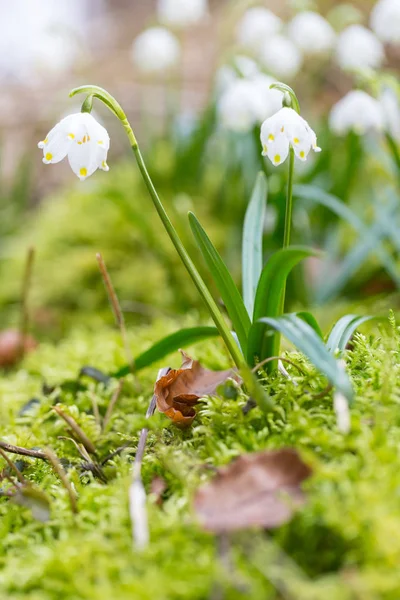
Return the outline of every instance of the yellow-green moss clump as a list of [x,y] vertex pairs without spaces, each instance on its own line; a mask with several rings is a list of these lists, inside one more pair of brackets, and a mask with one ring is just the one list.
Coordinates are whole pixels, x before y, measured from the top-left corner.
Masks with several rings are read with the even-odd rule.
[[[20,226],[19,231],[9,242],[3,240],[0,261],[0,304],[3,322],[15,322],[17,318],[16,306],[19,298],[24,261],[27,249],[32,244],[36,250],[31,304],[35,309],[34,318],[40,330],[60,334],[80,320],[101,323],[105,316],[109,318],[108,302],[96,260],[96,252],[102,253],[128,319],[141,321],[179,309],[183,311],[199,304],[198,296],[160,223],[159,219],[134,165],[115,167],[113,178],[92,179],[67,191],[45,199],[39,206]],[[187,195],[174,196],[164,190],[161,183],[161,191],[170,214],[190,250],[197,256],[187,219],[187,211],[194,208],[204,222],[204,204],[199,198],[195,205]],[[205,214],[206,225],[216,244],[220,245],[222,232],[211,226]]]
[[[278,407],[274,415],[265,416],[257,407],[244,416],[242,409],[248,398],[241,394],[236,400],[215,397],[202,401],[193,427],[184,433],[176,429],[162,416],[154,415],[143,466],[144,483],[148,491],[154,476],[163,476],[167,485],[162,508],[149,496],[148,501],[151,541],[143,553],[132,548],[127,497],[133,458],[157,370],[156,366],[141,373],[138,378],[128,377],[108,428],[102,434],[92,411],[95,403],[103,415],[117,382],[106,386],[85,380],[86,388],[60,387],[46,395],[41,391],[44,380],[50,387],[75,378],[81,366],[90,364],[110,373],[125,362],[117,332],[103,328],[95,332],[79,328],[57,347],[45,344],[27,358],[17,371],[0,376],[0,438],[8,442],[29,447],[51,447],[62,458],[79,497],[79,515],[72,517],[66,491],[45,462],[28,458],[18,463],[25,477],[45,492],[51,500],[51,520],[44,524],[34,521],[29,510],[0,498],[0,598],[15,600],[63,600],[201,599],[214,597],[267,599],[292,598],[297,600],[398,599],[400,595],[400,543],[399,460],[400,432],[399,406],[400,400],[399,331],[393,327],[369,338],[358,334],[346,359],[356,391],[356,400],[351,412],[352,429],[348,436],[338,432],[330,394],[317,398],[327,383],[298,353],[290,356],[305,372],[304,376],[288,365],[293,382],[277,377],[266,384]],[[191,496],[199,484],[212,476],[212,467],[225,464],[240,453],[289,445],[297,448],[314,469],[314,475],[307,484],[308,502],[292,521],[269,536],[255,530],[230,537],[230,560],[220,559],[218,539],[200,530],[191,508]],[[59,437],[68,435],[65,424],[51,408],[57,400],[72,415],[95,444],[100,459],[126,442],[130,443],[124,452],[106,464],[107,484],[80,469],[82,461],[73,443]],[[130,339],[135,353],[179,324],[161,321],[150,327],[142,326]],[[207,365],[219,369],[228,364],[221,342],[203,342],[194,352]],[[33,396],[41,402],[20,411]],[[167,359],[164,364],[178,365],[178,355]],[[184,325],[194,323],[189,316]]]

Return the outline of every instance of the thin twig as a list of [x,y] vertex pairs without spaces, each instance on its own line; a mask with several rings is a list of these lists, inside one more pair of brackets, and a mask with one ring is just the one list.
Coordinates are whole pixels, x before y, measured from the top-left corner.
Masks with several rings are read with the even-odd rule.
[[29,327],[29,302],[28,302],[32,276],[33,266],[35,251],[33,247],[28,248],[24,273],[22,282],[21,299],[20,328],[20,353],[22,357],[25,349],[25,343]]
[[[146,496],[141,476],[141,467],[145,448],[148,434],[148,428],[143,428],[141,431],[137,450],[135,458],[132,481],[129,491],[129,504],[132,527],[132,536],[134,544],[137,548],[142,549],[148,545],[149,537],[148,521],[146,507]],[[156,397],[154,393],[146,413],[146,418],[151,417],[154,413],[156,406]],[[169,373],[170,368],[163,368],[158,371],[157,381]]]
[[64,421],[68,424],[72,431],[81,442],[88,452],[92,454],[96,454],[96,449],[92,441],[88,437],[77,423],[74,418],[68,415],[61,410],[58,406],[54,406],[53,409]]
[[99,409],[96,397],[94,393],[91,393],[90,395],[92,403],[93,413],[95,420],[97,426],[101,429],[102,429],[101,420]]
[[46,449],[46,455],[53,468],[55,472],[59,477],[62,483],[66,489],[69,497],[72,513],[77,514],[78,513],[77,496],[75,491],[72,486],[64,469],[59,460],[53,451],[49,449]]
[[127,361],[133,371],[134,362],[127,338],[127,334],[124,316],[116,293],[105,263],[101,254],[97,252],[96,257],[103,280],[109,299],[117,325],[120,330],[122,340],[125,350]]
[[103,433],[105,431],[110,420],[115,406],[119,398],[123,388],[124,382],[124,378],[118,381],[118,385],[114,392],[107,408],[107,410],[103,420],[102,429]]
[[0,441],[0,448],[8,452],[19,455],[42,459],[43,461],[48,459],[44,452],[38,450],[28,449],[21,447],[12,445],[2,441]]
[[269,357],[265,359],[255,366],[252,370],[254,373],[267,363],[278,360],[281,361],[285,362],[292,365],[293,366],[303,375],[305,375],[305,372],[293,361],[284,357],[276,356],[272,356],[274,357]]
[[4,459],[7,463],[10,468],[10,469],[14,471],[18,479],[21,484],[25,484],[27,482],[26,481],[21,472],[18,468],[9,458],[3,449],[0,448],[0,454]]

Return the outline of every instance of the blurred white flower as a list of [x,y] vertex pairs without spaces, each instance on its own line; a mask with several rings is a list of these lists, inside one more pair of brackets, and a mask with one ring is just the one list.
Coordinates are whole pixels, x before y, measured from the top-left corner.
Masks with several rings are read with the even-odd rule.
[[400,142],[400,113],[399,98],[393,88],[388,86],[385,86],[380,95],[379,100],[381,104],[383,112],[385,129],[396,141]]
[[383,42],[396,44],[400,43],[400,4],[399,0],[379,0],[372,10],[370,20],[371,27],[376,34]]
[[277,166],[284,162],[288,156],[290,147],[292,147],[297,158],[305,162],[311,149],[318,153],[322,150],[317,145],[317,139],[315,133],[308,124],[294,109],[290,108],[284,107],[262,124],[260,136],[263,150],[262,154],[270,159],[273,165]]
[[263,65],[275,76],[281,79],[289,79],[295,76],[299,71],[303,61],[302,56],[295,44],[289,39],[282,35],[275,35],[265,40],[260,50],[259,58]]
[[204,18],[208,13],[208,0],[158,0],[158,5],[157,9],[159,18],[161,22],[167,25],[175,27],[185,27],[196,24]]
[[247,10],[239,23],[237,29],[237,38],[239,43],[244,47],[256,52],[263,43],[265,39],[280,31],[282,27],[282,22],[280,18],[275,15],[272,11],[262,7],[254,7]]
[[241,55],[237,55],[229,65],[223,65],[216,71],[216,85],[217,93],[220,94],[235,81],[239,78],[249,78],[254,77],[260,73],[257,63],[252,59],[246,56]]
[[74,113],[63,119],[51,130],[43,141],[39,142],[38,147],[43,150],[43,163],[48,164],[56,164],[68,156],[69,163],[73,171],[78,177],[82,181],[95,172],[97,168],[108,171],[107,154],[110,144],[110,139],[106,129],[97,122],[90,113]]
[[238,79],[229,86],[222,95],[217,106],[218,114],[222,124],[224,127],[233,131],[244,132],[249,130],[264,119],[278,111],[282,105],[282,93],[274,89],[270,89],[270,85],[275,81],[271,78],[261,74],[249,79]]
[[322,54],[329,52],[334,46],[336,35],[333,29],[326,19],[317,13],[312,11],[304,11],[295,16],[288,26],[288,32],[289,36],[302,52],[307,55]]
[[78,46],[76,41],[71,36],[58,31],[46,31],[41,34],[40,39],[36,44],[32,52],[32,60],[36,69],[41,72],[50,72],[59,74],[68,71],[73,67],[78,55]]
[[134,63],[142,72],[149,73],[159,73],[173,68],[178,64],[180,56],[180,46],[178,40],[167,28],[155,27],[146,30],[137,37],[132,44],[131,57]]
[[332,108],[329,119],[329,125],[333,132],[338,135],[344,135],[351,131],[359,135],[365,134],[368,130],[382,130],[384,126],[384,122],[383,111],[380,103],[365,92],[360,90],[353,90],[346,95],[336,104]]
[[347,28],[338,36],[336,50],[336,58],[340,67],[345,70],[374,69],[380,67],[385,58],[384,48],[379,39],[368,29],[360,25],[352,25]]

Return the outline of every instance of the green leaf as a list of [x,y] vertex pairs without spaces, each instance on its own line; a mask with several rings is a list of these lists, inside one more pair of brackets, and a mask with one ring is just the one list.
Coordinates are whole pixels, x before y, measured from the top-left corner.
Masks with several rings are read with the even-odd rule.
[[265,218],[267,195],[267,180],[265,174],[261,172],[258,175],[251,199],[248,206],[245,217],[243,230],[242,251],[242,278],[243,298],[247,311],[251,317],[253,313],[255,296],[257,287],[261,274],[263,261],[262,252],[263,226]]
[[353,334],[360,325],[367,321],[372,319],[374,317],[368,316],[359,316],[349,314],[351,315],[346,315],[339,319],[333,327],[326,343],[326,347],[331,354],[335,354],[338,348],[340,356],[344,351]]
[[246,354],[248,333],[251,324],[249,316],[240,294],[225,264],[201,225],[193,213],[189,211],[189,222],[194,236],[218,289],[232,323],[234,331],[236,332],[242,352]]
[[[179,349],[206,339],[218,336],[219,332],[217,328],[213,327],[195,327],[191,328],[182,329],[164,338],[157,342],[147,350],[134,359],[134,372],[137,372],[146,367],[160,360],[169,354]],[[132,372],[130,365],[125,365],[120,369],[111,375],[112,377],[119,378],[123,377]]]
[[318,323],[313,315],[309,312],[303,311],[301,311],[294,314],[310,325],[321,339],[323,340],[324,338],[323,334],[320,328]]
[[329,286],[324,285],[317,298],[318,302],[326,301],[335,296],[364,261],[370,252],[374,253],[398,287],[400,287],[400,276],[395,262],[382,243],[382,238],[386,236],[381,223],[376,223],[372,227],[368,227],[352,210],[337,197],[322,190],[316,186],[308,185],[296,185],[294,188],[294,196],[317,203],[327,208],[346,221],[357,231],[361,238],[360,242],[344,260],[341,271],[334,281],[330,282]]
[[262,318],[261,321],[266,327],[279,332],[283,335],[300,351],[311,361],[320,372],[326,375],[331,384],[341,391],[351,404],[354,395],[352,386],[347,374],[338,360],[333,357],[319,336],[309,324],[294,314],[288,314],[278,318]]
[[279,354],[279,334],[264,340],[264,335],[266,327],[258,320],[262,317],[278,317],[281,310],[282,295],[285,288],[287,278],[291,270],[303,259],[312,256],[318,256],[319,252],[309,248],[292,246],[278,251],[271,257],[265,266],[258,284],[255,301],[253,323],[250,329],[248,337],[248,347],[247,358],[250,365],[254,364],[256,356],[258,361],[269,357]]

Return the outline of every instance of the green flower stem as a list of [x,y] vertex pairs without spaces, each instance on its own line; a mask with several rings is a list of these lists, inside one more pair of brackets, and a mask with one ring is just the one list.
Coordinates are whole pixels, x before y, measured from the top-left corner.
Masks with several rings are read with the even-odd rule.
[[[292,218],[293,200],[293,188],[294,166],[295,155],[292,147],[290,147],[289,154],[289,166],[288,181],[286,202],[285,223],[284,227],[283,248],[289,247],[290,243]],[[286,287],[286,280],[282,290],[280,305],[279,315],[283,315],[285,307]],[[279,355],[281,339],[280,333],[276,333],[275,354]],[[272,368],[277,367],[277,362],[272,362]]]
[[399,179],[400,179],[400,153],[399,148],[394,138],[388,133],[386,133],[386,139],[393,158],[394,162],[396,166]]
[[288,182],[286,203],[285,224],[284,229],[283,248],[287,248],[290,244],[291,230],[292,217],[293,203],[293,188],[294,166],[294,162],[295,156],[294,151],[292,147],[290,147],[289,154],[289,169]]
[[242,367],[244,360],[239,348],[224,319],[217,305],[187,252],[168,216],[158,195],[147,169],[132,129],[122,108],[110,94],[101,88],[94,86],[85,86],[72,90],[69,96],[73,96],[79,93],[85,93],[89,96],[96,97],[105,103],[112,112],[121,122],[127,134],[137,163],[145,184],[162,223],[183,263],[202,298],[214,322],[220,333],[233,360],[238,368]]

